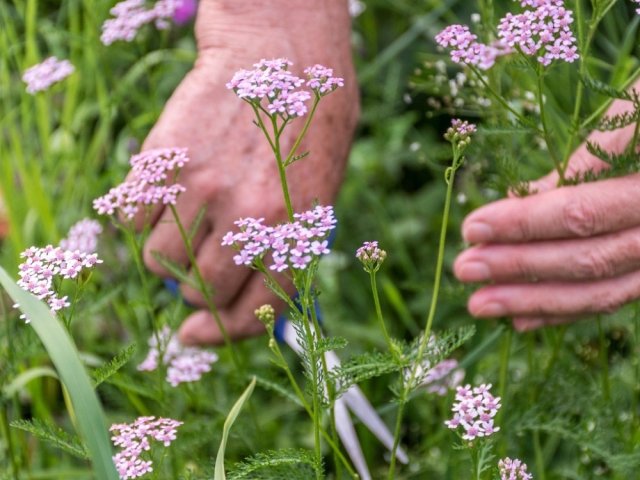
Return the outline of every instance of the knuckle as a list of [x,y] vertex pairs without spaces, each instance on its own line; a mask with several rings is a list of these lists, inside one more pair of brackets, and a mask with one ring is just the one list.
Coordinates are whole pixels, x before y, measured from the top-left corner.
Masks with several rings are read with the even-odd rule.
[[614,263],[603,251],[596,249],[591,249],[584,254],[578,257],[576,261],[575,267],[573,272],[576,278],[581,279],[606,278],[614,276],[616,274]]
[[572,199],[563,206],[562,217],[563,224],[569,232],[579,237],[587,237],[592,235],[597,232],[598,226],[598,213],[596,209],[584,199]]

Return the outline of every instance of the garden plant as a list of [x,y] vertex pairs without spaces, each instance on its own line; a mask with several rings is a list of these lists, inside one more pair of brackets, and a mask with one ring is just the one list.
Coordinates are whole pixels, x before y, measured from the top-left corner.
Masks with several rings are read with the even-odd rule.
[[[238,269],[250,269],[273,294],[273,302],[254,307],[261,335],[237,342],[222,318],[215,294],[196,258],[199,227],[206,221],[206,204],[187,222],[176,205],[189,191],[180,174],[193,161],[186,145],[140,148],[172,92],[198,58],[193,34],[194,0],[62,0],[0,0],[0,479],[368,479],[636,479],[640,463],[640,304],[622,281],[600,292],[588,278],[617,278],[636,269],[632,259],[617,270],[601,262],[574,271],[569,256],[557,259],[583,306],[597,296],[607,313],[515,315],[477,306],[485,273],[463,268],[463,261],[492,239],[462,220],[482,205],[505,198],[532,205],[541,194],[555,194],[559,205],[547,214],[561,215],[563,195],[579,187],[595,197],[602,182],[638,182],[640,129],[640,2],[633,0],[444,0],[343,2],[353,16],[351,39],[361,98],[361,116],[340,195],[335,204],[298,205],[290,171],[318,154],[306,147],[321,113],[342,89],[356,88],[339,65],[301,64],[285,56],[250,59],[243,69],[226,72],[226,93],[253,117],[235,128],[256,130],[274,168],[273,180],[284,215],[276,221],[244,214],[218,242]],[[169,274],[162,278],[149,272],[144,247],[160,206],[164,221],[176,226],[189,269],[158,250],[149,254]],[[178,336],[181,321],[195,308],[175,285],[197,292],[220,335],[218,345],[185,345]],[[523,287],[547,285],[527,264],[544,261],[545,240],[562,237],[562,221],[555,231],[537,233],[535,250],[519,262],[526,278],[514,286],[509,301],[526,303]],[[572,235],[621,241],[625,233],[598,230],[580,217]],[[639,217],[621,189],[618,211],[609,212],[631,231]],[[511,212],[514,225],[528,225],[518,209]]]

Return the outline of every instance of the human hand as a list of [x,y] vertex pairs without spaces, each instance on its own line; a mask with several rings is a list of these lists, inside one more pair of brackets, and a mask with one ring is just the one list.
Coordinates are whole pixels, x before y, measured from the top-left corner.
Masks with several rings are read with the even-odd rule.
[[[468,302],[469,312],[477,318],[512,316],[515,328],[522,331],[572,321],[584,314],[613,311],[624,304],[640,297],[640,208],[640,174],[635,174],[624,177],[571,186],[556,188],[558,175],[553,173],[531,184],[531,190],[539,192],[524,198],[508,198],[491,203],[471,213],[463,222],[462,233],[465,241],[473,245],[459,255],[454,264],[454,274],[463,282],[490,282],[473,293]],[[611,152],[620,153],[625,149],[633,133],[633,126],[611,132],[594,132],[589,139]],[[589,153],[583,144],[570,159],[568,177],[590,170],[597,171],[606,168],[606,164]],[[630,108],[628,102],[616,101],[608,114],[620,113]]]
[[[323,100],[299,152],[311,151],[310,155],[288,168],[288,178],[294,210],[299,211],[309,209],[316,198],[321,204],[331,204],[339,188],[358,114],[358,94],[350,49],[350,19],[345,0],[325,0],[317,2],[310,9],[306,0],[238,1],[203,0],[200,5],[196,26],[198,58],[194,67],[177,88],[143,146],[143,150],[162,147],[188,147],[191,160],[181,171],[179,181],[187,190],[179,197],[176,207],[182,223],[189,229],[202,207],[206,208],[204,219],[193,241],[197,265],[205,280],[212,287],[220,318],[232,339],[258,334],[264,328],[254,317],[254,309],[268,302],[277,309],[283,306],[265,286],[260,274],[233,262],[234,249],[220,246],[223,235],[234,228],[233,222],[242,217],[264,217],[267,224],[287,219],[275,160],[261,131],[253,125],[252,109],[225,87],[236,70],[250,67],[262,58],[288,57],[294,64],[294,72],[301,72],[304,67],[319,63],[334,69],[336,75],[344,77],[345,86]],[[144,248],[144,261],[151,271],[164,278],[172,276],[154,257],[154,252],[188,268],[188,257],[170,210],[158,208],[151,216],[152,230]],[[185,343],[221,343],[222,336],[210,312],[203,309],[193,313],[184,322],[180,330],[180,339]],[[181,284],[182,295],[191,304],[202,307],[206,304],[200,292],[192,286]],[[303,119],[292,124],[283,144],[290,147],[302,126]]]

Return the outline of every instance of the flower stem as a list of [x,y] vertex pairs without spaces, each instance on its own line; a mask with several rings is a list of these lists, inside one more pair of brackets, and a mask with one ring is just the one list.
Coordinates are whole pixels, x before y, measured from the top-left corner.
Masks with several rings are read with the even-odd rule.
[[217,308],[212,298],[212,294],[202,275],[197,263],[191,241],[191,239],[187,233],[178,215],[175,205],[171,204],[169,206],[179,231],[182,240],[193,272],[195,276],[198,287],[202,294],[209,310],[213,317],[216,324],[222,335],[225,346],[230,354],[232,360],[236,369],[241,373],[243,372],[243,366],[232,344],[231,339],[221,319]]
[[397,357],[398,353],[391,339],[386,328],[380,304],[377,286],[376,275],[376,271],[370,271],[370,278],[371,286],[377,318],[382,330],[389,349],[392,354]]
[[611,398],[611,388],[609,374],[608,347],[604,329],[602,323],[601,315],[597,315],[596,319],[598,330],[600,349],[600,360],[602,372],[602,392],[604,400],[608,403]]

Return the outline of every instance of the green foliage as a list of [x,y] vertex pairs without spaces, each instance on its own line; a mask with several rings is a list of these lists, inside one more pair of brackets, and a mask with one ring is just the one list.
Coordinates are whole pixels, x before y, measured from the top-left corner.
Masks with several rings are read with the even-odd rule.
[[360,383],[366,380],[398,371],[409,365],[409,360],[402,362],[397,362],[393,354],[389,352],[367,352],[353,357],[331,371],[330,375],[336,386],[336,398],[338,398],[348,390],[352,386]]
[[13,427],[30,433],[39,439],[44,441],[76,457],[84,460],[90,458],[89,454],[84,446],[78,437],[70,434],[53,423],[36,419],[29,420],[16,420],[9,424]]
[[134,353],[137,345],[134,343],[122,349],[122,350],[108,362],[91,372],[91,375],[93,382],[95,388],[118,372],[131,358]]
[[229,476],[230,480],[250,479],[261,480],[300,480],[313,478],[317,470],[322,471],[322,465],[317,465],[313,453],[309,451],[297,449],[288,449],[284,450],[274,450],[256,454],[251,457],[245,459],[240,463],[235,465]]

